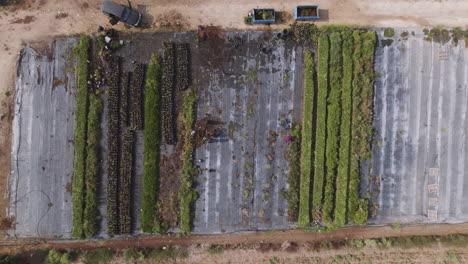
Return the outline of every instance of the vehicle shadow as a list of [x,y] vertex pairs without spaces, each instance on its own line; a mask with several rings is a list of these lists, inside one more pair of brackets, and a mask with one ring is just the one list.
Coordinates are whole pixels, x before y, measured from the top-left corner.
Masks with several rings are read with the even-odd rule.
[[142,16],[141,21],[140,28],[149,28],[153,27],[154,23],[154,18],[150,13],[150,7],[146,5],[137,5],[137,8],[139,12],[140,12]]

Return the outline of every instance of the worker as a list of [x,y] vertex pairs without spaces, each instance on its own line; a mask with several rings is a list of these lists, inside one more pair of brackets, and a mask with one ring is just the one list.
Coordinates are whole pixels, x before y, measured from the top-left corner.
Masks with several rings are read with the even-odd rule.
[[191,138],[192,137],[195,135],[196,131],[194,130],[192,130],[192,132],[190,134]]
[[98,28],[98,32],[103,32],[104,31],[104,27],[99,25]]
[[284,138],[285,140],[285,142],[289,142],[290,141],[292,137],[289,135]]

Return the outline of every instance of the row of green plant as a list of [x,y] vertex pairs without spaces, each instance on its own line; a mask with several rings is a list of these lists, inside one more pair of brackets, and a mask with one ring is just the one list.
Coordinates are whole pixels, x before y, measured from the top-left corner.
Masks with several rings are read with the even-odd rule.
[[[359,189],[361,170],[361,162],[369,159],[373,134],[372,122],[373,114],[372,110],[374,73],[374,56],[376,41],[376,34],[372,31],[368,32],[347,30],[340,33],[335,31],[330,34],[320,33],[317,40],[318,48],[317,93],[314,101],[314,90],[313,73],[314,69],[312,55],[306,51],[304,55],[305,67],[305,84],[303,122],[301,150],[301,170],[298,226],[306,226],[310,225],[310,215],[315,220],[322,220],[330,226],[343,226],[350,220],[357,224],[362,224],[367,220],[368,200],[360,198]],[[310,179],[314,180],[311,189],[310,185]],[[310,149],[316,149],[313,156]],[[311,171],[312,163],[314,167],[313,174]],[[312,188],[312,199],[309,195]]]
[[161,96],[160,91],[161,77],[160,58],[158,54],[152,54],[151,60],[146,73],[145,93],[144,104],[144,125],[143,136],[144,140],[143,163],[143,178],[142,183],[143,187],[141,217],[141,231],[147,233],[154,232],[157,219],[157,203],[159,188],[159,169],[160,151],[161,135],[160,102]]
[[[304,62],[305,66],[304,75],[305,84],[303,100],[303,118],[302,135],[300,148],[300,194],[299,211],[298,226],[308,226],[310,222],[310,203],[311,199],[310,195],[311,191],[311,185],[313,154],[313,126],[314,92],[314,68],[315,68],[313,56],[311,51],[304,51]],[[299,155],[297,151],[295,155]],[[290,193],[291,191],[291,184],[290,186]]]
[[96,235],[99,230],[99,204],[98,191],[100,163],[100,144],[101,134],[100,121],[103,108],[101,100],[95,93],[89,93],[89,110],[87,124],[87,139],[86,162],[85,185],[85,201],[83,225],[84,233],[85,237],[90,238]]
[[353,115],[352,128],[351,155],[348,194],[348,218],[357,224],[362,224],[367,220],[368,214],[368,200],[360,198],[359,192],[360,174],[366,172],[361,172],[361,164],[364,160],[368,160],[371,155],[371,142],[373,135],[373,129],[372,125],[373,113],[372,105],[373,99],[374,69],[374,57],[375,47],[377,39],[374,31],[365,32],[355,31],[353,35],[355,49],[353,55],[354,66],[353,81],[353,107],[352,111]]
[[342,45],[341,34],[337,32],[335,32],[330,35],[329,79],[329,92],[327,100],[327,120],[326,125],[327,129],[326,142],[326,164],[325,189],[323,201],[322,219],[327,223],[331,223],[333,220],[333,213],[335,193],[336,177],[338,161],[338,155],[340,138],[341,106],[342,65]]
[[288,155],[289,170],[288,177],[288,183],[289,187],[288,196],[288,220],[292,222],[298,221],[299,208],[300,188],[301,166],[301,129],[301,125],[297,123],[293,123],[291,133],[292,138],[291,142],[289,146]]
[[75,128],[75,136],[74,145],[75,149],[74,166],[72,197],[72,236],[77,238],[92,237],[98,232],[98,200],[97,196],[99,167],[99,140],[101,135],[100,126],[100,118],[102,110],[102,104],[100,98],[95,94],[88,92],[91,90],[88,86],[89,66],[89,58],[91,42],[91,38],[84,35],[74,49],[74,53],[77,59],[77,66],[76,70],[77,80],[77,84]]
[[120,134],[119,114],[120,114],[119,104],[120,94],[119,90],[120,70],[120,57],[111,57],[109,61],[109,72],[107,77],[108,83],[107,97],[108,105],[106,118],[107,128],[107,162],[106,166],[107,176],[107,191],[106,195],[107,201],[107,233],[111,236],[119,233],[119,190],[119,182],[120,160],[119,148]]
[[342,62],[343,68],[341,94],[341,109],[342,107],[340,130],[340,139],[339,156],[336,185],[336,192],[334,218],[335,225],[342,226],[347,223],[347,219],[346,215],[347,211],[348,186],[350,159],[351,130],[352,114],[352,103],[353,99],[352,92],[353,66],[353,60],[352,56],[354,47],[353,37],[352,32],[342,32]]
[[183,164],[181,174],[181,179],[178,197],[180,208],[180,229],[186,234],[190,233],[194,213],[193,210],[194,203],[198,197],[194,187],[196,180],[196,170],[194,167],[192,155],[195,151],[196,145],[195,138],[190,135],[196,122],[195,112],[195,108],[198,97],[196,91],[193,89],[189,89],[184,95],[182,112],[181,115],[181,120],[182,128],[180,132],[184,140],[184,144],[181,158]]
[[317,77],[318,83],[316,119],[316,132],[314,162],[312,210],[312,215],[313,219],[321,219],[322,201],[323,197],[325,174],[326,137],[327,109],[328,86],[329,48],[329,40],[327,35],[324,34],[319,36],[318,43],[318,72]]

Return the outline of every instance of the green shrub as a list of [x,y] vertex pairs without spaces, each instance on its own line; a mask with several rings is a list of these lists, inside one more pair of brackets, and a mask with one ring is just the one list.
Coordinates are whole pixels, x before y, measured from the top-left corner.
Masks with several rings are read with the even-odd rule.
[[[289,221],[293,222],[297,221],[298,217],[299,209],[299,202],[300,192],[299,192],[301,172],[301,166],[300,162],[301,156],[301,125],[293,123],[291,134],[292,140],[289,146],[288,157],[289,165],[290,169],[288,175],[288,180],[289,188],[288,193],[284,195],[288,201],[288,216]],[[281,191],[280,196],[283,195]]]
[[77,66],[76,70],[77,78],[77,91],[76,100],[75,123],[75,130],[74,149],[75,153],[74,160],[74,166],[72,200],[72,237],[84,238],[83,225],[85,186],[86,160],[87,119],[88,103],[88,77],[89,73],[88,65],[89,51],[91,39],[86,36],[82,36],[79,43],[74,49],[74,53],[77,59]]
[[153,54],[146,73],[145,95],[144,112],[144,126],[143,136],[144,140],[143,163],[143,190],[142,199],[141,222],[141,228],[142,232],[152,232],[156,218],[157,202],[159,182],[159,162],[161,133],[160,112],[160,81],[161,77],[160,60],[158,54]]
[[302,140],[300,148],[300,191],[299,214],[298,225],[304,227],[310,225],[310,216],[311,212],[310,203],[311,184],[313,155],[312,148],[313,150],[313,120],[314,98],[314,60],[310,51],[305,51],[304,54],[305,69],[304,74],[305,84],[303,104],[303,113]]
[[353,99],[352,92],[353,64],[352,54],[354,49],[353,36],[351,32],[342,32],[343,44],[342,48],[343,52],[343,67],[342,90],[342,98],[341,96],[342,108],[340,135],[341,135],[339,153],[339,159],[336,186],[335,215],[334,223],[338,226],[342,226],[346,224],[347,220],[346,215],[347,209],[348,187],[348,181],[350,161],[351,128],[352,112],[352,103]]
[[99,230],[99,207],[98,192],[99,176],[100,156],[99,156],[101,132],[100,123],[100,118],[102,111],[102,104],[100,98],[94,94],[89,94],[89,106],[87,136],[87,148],[85,182],[85,204],[83,222],[84,235],[89,238],[97,234]]
[[211,245],[208,249],[208,253],[212,255],[215,255],[223,253],[224,249],[224,246],[222,245]]
[[7,97],[8,97],[12,94],[11,93],[10,91],[6,91],[5,93],[4,91],[4,95]]
[[323,34],[318,38],[318,72],[317,76],[318,82],[316,124],[316,133],[314,161],[314,168],[312,208],[312,215],[315,220],[319,220],[321,217],[321,209],[323,197],[325,172],[325,160],[326,138],[327,107],[328,85],[328,79],[329,41],[327,35]]
[[386,28],[384,31],[384,36],[387,37],[393,37],[395,33],[393,28]]
[[189,89],[184,96],[184,99],[182,113],[182,128],[181,132],[184,138],[184,147],[181,158],[183,163],[180,186],[178,196],[180,208],[180,229],[186,234],[190,233],[193,214],[192,206],[198,197],[198,195],[194,188],[194,184],[196,180],[195,175],[195,170],[193,163],[192,154],[194,153],[196,145],[195,138],[189,135],[191,132],[195,124],[195,105],[198,98],[194,89]]
[[63,253],[59,251],[55,250],[50,250],[44,262],[46,264],[67,264],[71,262],[70,255],[67,253]]
[[86,264],[90,264],[105,263],[109,262],[113,259],[114,255],[114,251],[110,249],[104,248],[100,248],[102,249],[98,249],[90,251],[86,251],[81,254],[81,260]]
[[130,248],[123,251],[124,258],[130,261],[134,261],[143,260],[145,259],[145,255],[144,252],[136,248]]
[[326,125],[327,129],[326,148],[326,168],[325,189],[323,206],[322,219],[327,223],[331,223],[333,220],[334,200],[335,194],[336,177],[338,161],[339,139],[341,112],[341,98],[342,72],[342,42],[340,33],[335,32],[330,35],[330,51],[329,74],[329,81],[330,89],[328,98],[327,113],[327,120]]
[[247,24],[252,24],[252,17],[244,17],[244,23]]

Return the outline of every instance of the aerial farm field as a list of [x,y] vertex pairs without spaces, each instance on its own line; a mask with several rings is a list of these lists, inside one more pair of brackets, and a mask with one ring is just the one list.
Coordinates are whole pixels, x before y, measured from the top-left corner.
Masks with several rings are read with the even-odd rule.
[[[141,25],[114,24],[101,14],[101,0],[0,0],[0,187],[0,263],[260,263],[465,263],[468,235],[468,179],[465,172],[468,99],[468,31],[465,27],[468,3],[457,0],[438,1],[422,0],[319,0],[296,9],[304,3],[259,0],[230,2],[202,0],[132,1],[130,12],[138,10],[142,16]],[[315,16],[312,21],[299,21],[303,15]]]
[[216,27],[208,27],[198,32],[128,34],[111,30],[91,37],[72,37],[31,43],[22,50],[17,73],[11,168],[9,216],[17,223],[7,234],[14,237],[85,238],[143,234],[188,233],[211,234],[297,228],[323,229],[370,223],[422,223],[465,222],[468,208],[459,202],[465,195],[463,167],[465,154],[464,127],[466,104],[465,51],[463,33],[441,29],[397,29],[391,34],[381,29],[355,29],[347,27],[317,27],[306,24],[282,31],[224,32]]

